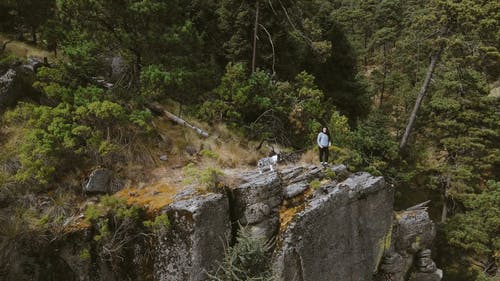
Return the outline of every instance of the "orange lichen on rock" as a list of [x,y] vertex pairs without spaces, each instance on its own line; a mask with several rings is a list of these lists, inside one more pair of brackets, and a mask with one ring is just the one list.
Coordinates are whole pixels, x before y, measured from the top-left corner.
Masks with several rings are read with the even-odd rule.
[[302,204],[291,208],[287,208],[283,206],[280,209],[280,232],[283,232],[286,228],[288,224],[292,221],[296,214],[304,209],[304,205]]
[[132,187],[123,189],[115,194],[116,197],[126,199],[128,204],[133,205],[137,205],[146,208],[150,212],[155,212],[168,205],[172,202],[175,195],[179,190],[176,186],[170,185],[163,183],[159,183],[141,188],[134,188]]
[[291,221],[292,221],[296,214],[305,209],[306,205],[306,201],[313,195],[314,191],[310,186],[304,193],[290,200],[285,201],[281,206],[279,216],[280,214],[280,232],[283,232]]

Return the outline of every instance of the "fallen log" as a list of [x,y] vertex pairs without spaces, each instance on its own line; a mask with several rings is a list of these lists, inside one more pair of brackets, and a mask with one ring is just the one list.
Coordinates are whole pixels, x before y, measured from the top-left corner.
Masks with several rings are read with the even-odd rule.
[[190,124],[181,118],[164,109],[160,104],[155,102],[156,103],[150,103],[148,104],[148,108],[154,112],[164,116],[178,124],[189,128],[193,130],[203,137],[205,138],[209,136],[209,134],[203,130],[195,126]]
[[432,201],[430,200],[426,200],[428,201],[423,202],[411,207],[410,207],[405,210],[410,211],[423,209],[427,209],[427,205]]

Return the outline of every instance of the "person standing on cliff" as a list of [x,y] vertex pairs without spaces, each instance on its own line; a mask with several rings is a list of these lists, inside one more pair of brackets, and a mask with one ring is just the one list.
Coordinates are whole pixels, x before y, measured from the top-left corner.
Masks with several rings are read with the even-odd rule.
[[322,165],[327,165],[328,163],[329,151],[329,147],[331,144],[330,139],[327,128],[323,127],[322,131],[318,134],[317,138],[317,142],[319,149],[319,158]]

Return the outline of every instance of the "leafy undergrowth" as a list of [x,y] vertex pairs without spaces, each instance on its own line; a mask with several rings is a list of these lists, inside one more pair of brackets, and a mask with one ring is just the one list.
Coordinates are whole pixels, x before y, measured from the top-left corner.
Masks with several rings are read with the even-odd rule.
[[272,267],[270,251],[273,246],[273,241],[267,241],[260,237],[256,237],[252,236],[249,230],[243,227],[238,233],[237,242],[234,246],[226,248],[224,259],[220,264],[214,275],[210,275],[208,280],[215,281],[231,281],[235,280],[258,281],[273,281]]

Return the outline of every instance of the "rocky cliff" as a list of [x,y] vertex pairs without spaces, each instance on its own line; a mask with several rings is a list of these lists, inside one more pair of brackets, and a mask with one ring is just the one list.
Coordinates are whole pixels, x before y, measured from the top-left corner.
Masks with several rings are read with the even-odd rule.
[[[431,259],[430,247],[435,235],[434,225],[423,208],[394,213],[393,208],[393,190],[385,184],[384,179],[363,172],[351,174],[341,165],[326,168],[312,165],[308,166],[290,166],[277,171],[261,173],[252,171],[237,174],[231,181],[232,185],[214,192],[201,192],[194,189],[188,189],[175,196],[173,202],[161,209],[160,214],[168,215],[170,226],[167,231],[156,233],[153,239],[134,238],[132,245],[117,262],[112,262],[96,251],[91,230],[78,228],[52,251],[51,256],[57,256],[58,264],[64,265],[65,274],[47,279],[41,275],[32,280],[115,280],[200,281],[208,279],[208,273],[213,272],[224,258],[225,248],[236,241],[235,236],[239,228],[248,227],[250,235],[276,241],[272,251],[272,261],[275,280],[292,281],[319,281],[323,280],[356,281],[382,280],[415,281],[441,280],[442,273]],[[83,248],[90,249],[87,257],[81,257]],[[49,262],[56,271],[60,266]],[[45,262],[44,267],[50,266]]]
[[379,261],[385,249],[386,241],[390,238],[393,196],[391,190],[387,188],[382,177],[374,177],[366,173],[357,173],[338,184],[334,182],[328,183],[321,187],[325,191],[312,197],[303,211],[298,213],[282,235],[283,243],[277,250],[278,255],[276,266],[278,280],[295,280],[299,281],[308,280],[357,280],[370,280],[372,275],[376,272]]

